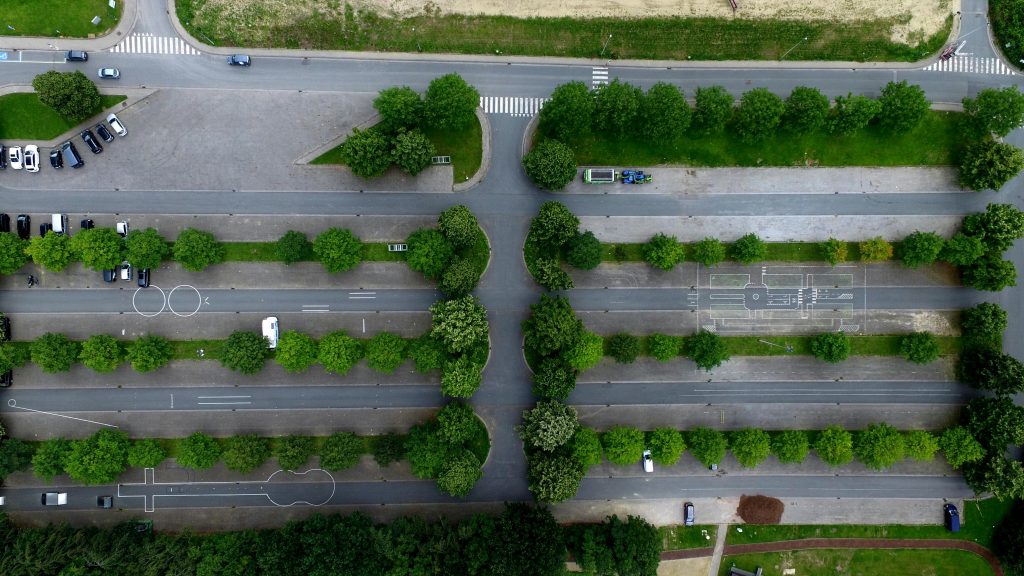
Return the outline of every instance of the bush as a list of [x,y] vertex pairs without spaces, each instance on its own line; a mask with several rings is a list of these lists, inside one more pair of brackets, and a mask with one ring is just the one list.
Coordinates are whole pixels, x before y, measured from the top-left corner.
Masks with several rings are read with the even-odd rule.
[[173,246],[174,259],[185,269],[192,272],[200,272],[210,265],[217,264],[223,261],[226,254],[224,246],[216,240],[211,233],[190,228],[186,228],[180,232]]
[[940,255],[940,259],[958,266],[966,266],[972,264],[983,256],[985,252],[985,244],[981,237],[969,236],[961,232],[957,232],[951,239],[947,241]]
[[573,458],[585,468],[600,464],[603,457],[603,451],[599,434],[593,429],[580,426],[577,430],[571,444]]
[[86,484],[107,484],[112,482],[125,470],[130,442],[126,433],[118,430],[101,429],[90,437],[72,442],[70,451],[66,454],[64,464],[65,470],[73,480]]
[[962,426],[955,426],[944,431],[938,441],[939,445],[951,467],[958,470],[965,464],[981,460],[985,455],[985,448],[974,437],[968,429]]
[[476,109],[480,104],[480,94],[474,87],[470,85],[457,73],[449,73],[431,81],[425,94],[423,106],[423,118],[426,125],[434,128],[459,130],[470,126],[476,119]]
[[460,445],[471,439],[477,428],[478,419],[470,406],[462,402],[456,401],[447,404],[437,412],[438,432],[444,440],[450,443]]
[[56,476],[64,473],[64,466],[72,447],[72,442],[62,438],[53,438],[40,443],[31,459],[32,466],[34,475],[49,482]]
[[836,424],[828,427],[819,434],[814,446],[815,451],[821,460],[833,467],[845,465],[853,460],[853,435]]
[[391,154],[391,160],[403,171],[414,176],[423,171],[431,162],[432,158],[436,153],[434,146],[430,139],[418,130],[399,133],[394,139]]
[[69,339],[66,335],[58,333],[46,333],[31,343],[31,361],[36,364],[46,373],[68,372],[80,355],[80,344]]
[[869,124],[881,110],[881,104],[877,101],[862,95],[848,95],[847,97],[837,96],[827,123],[829,132],[840,136],[852,135]]
[[782,501],[775,498],[760,495],[752,496],[742,495],[737,510],[737,514],[745,523],[755,525],[770,525],[779,524],[784,510],[784,505]]
[[221,456],[221,448],[217,441],[211,437],[200,432],[196,432],[179,442],[178,448],[177,463],[184,467],[198,470],[207,469],[213,466]]
[[776,457],[780,463],[802,463],[807,457],[809,450],[809,440],[808,436],[805,432],[798,430],[789,430],[775,433],[771,440],[771,451]]
[[29,243],[21,239],[15,233],[7,232],[0,232],[0,274],[7,275],[11,275],[21,268],[28,260],[28,255],[25,250]]
[[409,248],[406,257],[406,263],[412,270],[420,272],[429,278],[434,279],[440,278],[454,254],[454,247],[441,232],[435,229],[421,229],[412,233],[407,240]]
[[698,427],[687,433],[687,444],[695,458],[705,466],[709,467],[713,464],[719,464],[724,457],[727,446],[727,441],[725,436],[722,432],[705,427]]
[[155,335],[148,335],[138,338],[127,351],[127,357],[135,371],[145,373],[157,370],[169,363],[173,355],[173,349],[170,343],[166,338]]
[[734,128],[744,143],[752,144],[763,141],[774,134],[781,121],[785,109],[785,105],[782,99],[765,88],[755,88],[743,94],[735,111]]
[[859,460],[869,468],[880,471],[890,467],[904,458],[905,450],[904,438],[901,433],[889,424],[870,424],[866,429],[857,433],[856,440],[854,447],[855,454]]
[[691,247],[691,258],[695,261],[707,267],[714,266],[725,260],[726,252],[724,244],[718,239],[708,237],[696,243]]
[[621,136],[634,128],[640,109],[643,93],[639,88],[616,78],[607,84],[599,85],[594,91],[594,124],[602,127],[602,130]]
[[383,373],[390,374],[404,362],[406,343],[400,336],[385,331],[377,334],[366,343],[366,355],[368,366],[373,369]]
[[581,81],[574,81],[557,86],[552,93],[550,100],[546,102],[540,112],[538,128],[540,132],[550,137],[562,140],[568,140],[576,137],[588,135],[591,131],[595,105],[594,97],[589,87]]
[[80,71],[68,72],[59,72],[51,70],[35,77],[32,82],[32,86],[38,95],[41,102],[51,108],[70,123],[77,123],[86,119],[98,111],[102,102],[99,92],[94,82]]
[[253,375],[262,370],[268,353],[268,343],[266,337],[259,333],[251,331],[234,331],[225,342],[220,362],[223,366],[229,369],[245,375]]
[[449,457],[462,449],[444,441],[437,432],[437,425],[435,421],[411,427],[405,445],[405,449],[413,474],[419,478],[426,479],[436,478]]
[[905,266],[913,268],[923,265],[931,265],[937,260],[945,245],[945,240],[935,232],[915,232],[905,237],[901,244],[901,257]]
[[692,119],[691,127],[697,134],[708,134],[721,132],[727,121],[732,115],[734,98],[723,86],[711,86],[709,87],[698,87],[695,92],[695,107]]
[[293,330],[288,330],[281,333],[275,353],[275,361],[289,373],[302,373],[318,360],[318,346],[316,341],[309,336]]
[[432,315],[432,328],[430,334],[444,344],[448,352],[454,354],[465,352],[487,341],[489,328],[486,309],[474,298],[469,296],[456,299],[436,302],[429,308]]
[[280,239],[276,241],[274,248],[276,258],[287,265],[305,260],[311,256],[312,250],[312,246],[305,233],[291,230],[283,235]]
[[355,127],[352,132],[341,145],[340,154],[342,160],[350,169],[354,175],[366,179],[375,178],[383,175],[390,166],[392,158],[392,152],[389,140],[381,131],[373,129],[363,130]]
[[536,146],[523,157],[522,163],[527,174],[539,187],[553,191],[562,189],[576,177],[577,169],[575,156],[571,148],[557,140],[545,140]]
[[575,372],[582,372],[597,365],[604,358],[604,340],[601,336],[583,329],[577,341],[570,349],[563,351],[562,358]]
[[533,383],[532,390],[533,394],[542,398],[564,401],[576,386],[576,375],[571,366],[561,359],[557,358],[545,358],[541,362],[533,377]]
[[359,461],[364,449],[364,445],[361,438],[349,432],[336,432],[325,439],[320,454],[320,463],[322,468],[329,470],[342,470],[355,466]]
[[456,249],[472,245],[481,229],[474,214],[465,205],[457,205],[443,211],[439,216],[438,221],[440,231]]
[[454,298],[465,296],[475,289],[480,279],[480,273],[475,263],[470,260],[456,256],[450,262],[448,266],[442,273],[438,287],[447,297]]
[[732,246],[732,257],[741,263],[748,264],[765,260],[767,253],[767,248],[763,241],[754,233],[750,233],[738,239]]
[[879,124],[883,130],[898,133],[905,133],[918,126],[932,106],[927,99],[924,91],[919,85],[910,85],[905,81],[896,82],[891,80],[882,90],[879,100],[881,107],[878,116]]
[[567,262],[572,266],[578,269],[585,270],[590,270],[597,267],[601,262],[603,251],[602,245],[592,232],[588,231],[578,234],[568,242]]
[[171,253],[171,248],[167,241],[154,228],[147,228],[143,230],[131,230],[124,240],[126,258],[136,269],[158,268]]
[[330,228],[317,236],[313,243],[313,251],[325,269],[331,273],[335,273],[349,270],[359,264],[361,260],[361,242],[349,229]]
[[654,141],[671,141],[680,137],[689,127],[691,119],[691,110],[682,92],[676,85],[663,82],[658,82],[648,89],[641,102],[641,110],[640,117],[644,123],[644,133]]
[[533,270],[533,276],[537,283],[548,290],[553,291],[569,290],[575,286],[569,274],[564,271],[557,260],[552,258],[539,258],[534,261]]
[[386,133],[392,133],[417,127],[421,121],[423,110],[423,103],[419,93],[407,86],[401,87],[392,87],[381,90],[373,103],[380,116],[380,121],[375,127]]
[[961,184],[975,191],[990,189],[998,191],[1003,185],[1019,173],[1024,166],[1024,152],[1012,145],[1002,142],[997,142],[991,139],[986,139],[979,142],[972,142],[967,145],[962,155],[959,170]]
[[675,236],[670,236],[660,233],[650,239],[644,246],[642,252],[645,262],[654,267],[667,271],[672,269],[685,258],[684,246],[679,242]]
[[579,427],[576,410],[572,407],[557,401],[539,401],[534,408],[524,411],[522,415],[522,422],[516,429],[525,446],[530,449],[535,449],[547,452],[553,452],[570,441]]
[[638,357],[640,353],[640,339],[633,335],[621,333],[611,336],[608,340],[608,352],[618,363],[629,364],[633,363]]
[[682,344],[682,338],[655,333],[647,336],[648,353],[653,357],[662,362],[668,361],[679,356]]
[[342,329],[324,335],[321,339],[318,350],[318,359],[326,372],[345,375],[363,356],[363,347],[359,341],[347,335]]
[[167,453],[157,439],[140,439],[132,442],[127,453],[127,465],[134,468],[154,468],[163,462],[167,457]]
[[254,434],[229,437],[226,441],[222,456],[226,467],[230,470],[242,473],[250,473],[264,463],[271,455],[270,443],[268,439],[259,437]]
[[986,302],[961,311],[961,332],[966,346],[1001,349],[1003,332],[1008,328],[1008,316],[1005,310],[996,304]]
[[825,261],[829,263],[833,267],[847,259],[848,254],[847,243],[830,237],[827,241],[821,243],[821,246]]
[[927,462],[933,460],[935,452],[939,449],[938,439],[928,432],[921,430],[914,430],[906,433],[904,437],[904,444],[906,456],[916,461]]
[[34,263],[49,271],[61,272],[71,263],[74,258],[68,235],[58,234],[51,231],[42,237],[32,237],[25,249],[25,253],[31,256]]
[[891,244],[881,237],[876,237],[859,243],[859,247],[862,261],[869,262],[883,261],[891,259],[893,255],[893,248]]
[[811,348],[812,354],[817,358],[832,363],[837,363],[845,360],[849,357],[851,349],[851,344],[848,336],[842,332],[829,332],[815,336],[811,343]]
[[819,129],[823,126],[829,110],[829,99],[821,93],[820,89],[802,86],[795,87],[785,102],[785,109],[781,123],[783,127],[796,134],[806,134]]
[[732,453],[741,466],[748,468],[754,468],[768,457],[771,450],[769,434],[761,429],[747,428],[732,433],[729,442]]
[[702,329],[696,334],[686,338],[684,345],[685,352],[695,363],[698,367],[708,371],[719,366],[731,357],[724,339],[715,333]]
[[313,438],[306,436],[289,435],[277,439],[274,454],[280,467],[286,470],[301,470],[305,468],[314,451],[314,442]]
[[444,463],[436,481],[439,490],[454,497],[466,497],[482,476],[481,463],[475,454],[466,449],[451,458]]
[[919,364],[924,364],[932,362],[938,358],[940,352],[938,340],[935,336],[927,332],[915,332],[901,338],[900,345],[900,354],[908,361]]
[[657,428],[648,435],[647,445],[651,452],[652,459],[660,465],[669,466],[673,465],[677,463],[686,447],[682,435],[679,431],[669,428]]
[[422,335],[409,344],[408,351],[409,357],[414,361],[416,371],[424,374],[441,368],[446,358],[444,347],[441,342],[428,333]]
[[482,366],[474,362],[467,356],[460,356],[454,360],[448,361],[444,365],[441,377],[441,393],[447,396],[457,398],[468,398],[472,396],[482,383]]
[[86,366],[99,373],[108,373],[115,370],[123,358],[124,352],[119,341],[111,336],[104,334],[97,334],[89,337],[82,345],[79,360]]
[[406,439],[405,435],[393,433],[389,433],[373,437],[371,441],[371,451],[375,460],[378,465],[386,467],[392,463],[400,461],[406,457],[405,445]]
[[634,427],[615,426],[601,435],[602,446],[605,456],[612,463],[618,465],[627,465],[639,463],[644,449],[644,433]]

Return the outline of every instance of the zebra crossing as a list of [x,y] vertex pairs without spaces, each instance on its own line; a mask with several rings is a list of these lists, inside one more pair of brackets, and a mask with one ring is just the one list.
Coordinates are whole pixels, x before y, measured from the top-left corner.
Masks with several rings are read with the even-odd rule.
[[199,55],[201,53],[179,37],[167,37],[159,36],[149,33],[132,33],[116,45],[109,49],[111,53],[153,54]]
[[592,88],[596,88],[601,85],[606,85],[609,81],[609,72],[607,67],[594,66],[592,69]]
[[974,73],[1005,75],[1016,75],[1015,71],[1009,67],[1000,58],[987,58],[964,56],[955,56],[945,61],[939,60],[923,69],[929,71]]
[[506,114],[515,117],[529,117],[537,114],[548,98],[532,97],[489,97],[485,96],[480,98],[480,106],[486,114]]

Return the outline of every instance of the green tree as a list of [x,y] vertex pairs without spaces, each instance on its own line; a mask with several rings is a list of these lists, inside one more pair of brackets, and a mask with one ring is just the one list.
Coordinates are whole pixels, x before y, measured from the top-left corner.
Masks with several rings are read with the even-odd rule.
[[557,401],[539,401],[534,408],[524,411],[522,417],[522,422],[516,429],[525,446],[547,452],[553,452],[570,441],[579,427],[576,410],[572,407]]
[[727,446],[727,441],[725,436],[722,432],[705,427],[697,427],[687,434],[687,444],[695,458],[705,466],[709,467],[713,464],[719,464],[724,457]]
[[621,465],[628,465],[637,463],[641,460],[645,445],[645,440],[643,432],[636,428],[621,426],[615,426],[601,435],[602,446],[605,456],[612,464]]
[[732,254],[732,258],[744,264],[749,264],[765,260],[767,256],[767,247],[763,241],[753,232],[743,236],[733,243],[731,248]]
[[989,254],[984,257],[971,266],[965,267],[961,272],[961,279],[964,285],[981,290],[997,292],[1007,287],[1016,286],[1017,273],[1013,261],[1003,260],[997,256]]
[[740,103],[735,111],[733,127],[739,135],[741,140],[746,143],[755,143],[760,142],[774,135],[781,121],[785,108],[785,104],[781,98],[766,88],[755,88],[741,95]]
[[438,432],[444,440],[450,443],[460,445],[471,439],[478,427],[478,419],[469,405],[459,401],[454,401],[447,404],[437,412]]
[[[585,472],[583,465],[571,457],[553,454],[539,453],[532,456],[529,464],[528,475],[529,489],[538,502],[555,503],[570,499],[576,495]],[[556,572],[541,572],[535,568],[525,572],[514,572],[519,573],[555,574]]]
[[537,283],[548,290],[555,291],[568,290],[573,288],[574,284],[569,274],[562,269],[558,261],[553,258],[539,258],[534,261],[533,272],[533,276]]
[[408,354],[415,364],[416,371],[424,374],[441,368],[446,357],[446,355],[443,343],[428,333],[422,335],[409,344]]
[[127,453],[127,465],[134,468],[154,468],[165,460],[168,456],[166,451],[157,439],[140,439],[132,442]]
[[366,355],[368,366],[373,369],[383,373],[390,374],[404,362],[405,358],[406,341],[398,335],[384,331],[378,333],[366,343]]
[[430,165],[432,157],[437,153],[431,140],[421,132],[417,130],[399,133],[393,140],[392,161],[403,171],[411,175],[416,175]]
[[940,259],[958,266],[966,266],[971,264],[981,258],[985,252],[985,244],[981,238],[964,234],[958,231],[952,238],[947,241],[940,255]]
[[572,367],[568,365],[562,358],[544,358],[534,374],[532,390],[533,394],[545,399],[565,400],[575,387],[576,383],[576,374]]
[[880,471],[890,467],[904,458],[905,452],[905,447],[903,435],[888,423],[870,424],[867,429],[857,432],[854,448],[855,456],[869,468]]
[[277,438],[273,450],[273,455],[277,460],[280,467],[286,470],[300,470],[305,469],[310,458],[313,454],[315,449],[314,438],[306,436],[289,435],[283,437]]
[[823,127],[829,111],[829,99],[821,93],[820,89],[803,86],[798,86],[792,90],[791,94],[785,99],[785,108],[781,123],[788,130],[797,134],[807,134]]
[[695,92],[695,106],[692,118],[691,128],[699,134],[708,134],[721,132],[732,114],[734,98],[723,86],[698,87]]
[[439,215],[438,222],[440,231],[454,247],[459,248],[471,246],[481,232],[478,221],[473,213],[465,205],[456,205],[445,210]]
[[660,361],[665,362],[677,357],[680,354],[682,345],[682,338],[656,333],[647,336],[647,348],[650,355]]
[[988,449],[999,453],[1003,452],[1008,444],[1020,445],[1024,443],[1024,407],[1018,406],[1009,398],[1004,396],[996,398],[990,397],[975,398],[968,402],[961,414],[964,425],[979,442]]
[[609,355],[613,357],[618,363],[627,364],[631,364],[639,357],[640,351],[640,339],[634,335],[622,333],[618,333],[610,337],[607,343]]
[[349,229],[330,228],[317,236],[313,243],[313,251],[327,271],[333,273],[346,271],[358,265],[362,258],[361,254],[362,250],[361,242]]
[[127,358],[135,371],[142,373],[152,372],[168,364],[173,356],[173,349],[169,341],[165,337],[154,335],[145,335],[135,340],[127,350]]
[[178,445],[177,463],[184,467],[199,470],[211,468],[221,457],[221,445],[213,438],[201,432],[196,432],[181,440]]
[[262,370],[268,354],[268,343],[266,337],[259,333],[253,331],[235,330],[228,338],[225,343],[220,360],[222,365],[227,368],[245,375],[253,375]]
[[292,330],[286,330],[280,335],[275,354],[275,361],[289,373],[302,373],[318,360],[318,346],[316,341],[308,335]]
[[226,252],[224,247],[211,233],[190,228],[186,228],[180,232],[173,246],[174,259],[181,264],[184,269],[194,272],[203,271],[207,266],[223,262]]
[[559,248],[567,243],[578,234],[579,220],[562,202],[548,201],[542,204],[537,215],[531,221],[529,232],[530,237],[543,246],[551,248]]
[[481,463],[477,456],[468,450],[464,450],[445,462],[437,478],[437,486],[443,492],[455,497],[466,497],[482,476]]
[[89,337],[82,345],[79,360],[86,366],[99,373],[108,373],[115,370],[123,358],[124,352],[119,341],[111,336],[104,334],[97,334]]
[[825,261],[829,263],[833,267],[847,259],[848,254],[847,243],[831,237],[828,240],[820,244],[824,257]]
[[831,425],[820,433],[814,445],[815,451],[820,459],[832,467],[838,467],[849,463],[853,458],[853,435],[838,425]]
[[966,98],[962,100],[966,127],[977,136],[982,137],[992,136],[1005,137],[1013,130],[1024,124],[1024,96],[1015,85],[1000,89],[990,88],[981,89],[974,99]]
[[9,275],[14,273],[22,267],[28,260],[29,256],[25,251],[29,243],[21,239],[17,234],[9,232],[0,232],[0,274]]
[[1024,525],[1019,521],[1024,514],[1024,500],[1019,499],[1014,503],[1010,513],[1006,514],[993,535],[992,549],[996,554],[1003,569],[1009,574],[1024,574]]
[[582,372],[597,365],[604,358],[604,340],[601,336],[586,330],[582,330],[577,341],[571,348],[563,351],[562,358],[575,372]]
[[112,482],[127,468],[127,458],[130,442],[127,434],[121,430],[102,429],[85,439],[73,441],[70,449],[65,458],[65,470],[72,479],[83,484],[107,484]]
[[931,265],[937,260],[945,245],[945,240],[936,233],[915,231],[904,238],[901,244],[900,255],[905,266],[913,268],[923,265]]
[[45,373],[51,373],[68,372],[78,358],[80,351],[80,343],[70,340],[65,334],[48,332],[44,334],[31,343],[31,356],[32,362],[39,366]]
[[[548,575],[555,574],[565,565],[565,548],[562,529],[555,521],[551,511],[546,508],[519,503],[506,504],[506,510],[498,521],[498,531],[494,541],[497,545],[493,555],[498,568],[496,574]],[[557,470],[561,467],[556,464],[552,468]]]
[[862,95],[854,95],[850,94],[846,97],[839,96],[835,97],[835,104],[827,122],[829,132],[836,135],[845,136],[851,135],[865,127],[881,112],[881,103],[875,100]]
[[927,462],[933,460],[935,452],[939,449],[938,439],[929,432],[921,430],[913,430],[906,433],[904,437],[904,444],[906,456],[916,461]]
[[675,236],[668,236],[662,233],[659,233],[654,236],[643,246],[642,253],[644,260],[652,266],[667,271],[673,269],[679,262],[683,261],[685,255],[683,245],[679,242]]
[[1011,204],[987,204],[985,212],[968,214],[963,220],[963,230],[965,234],[981,238],[988,250],[995,252],[1002,252],[1006,250],[1018,239],[1024,237],[1024,213]]
[[371,451],[375,461],[378,465],[386,467],[392,463],[400,461],[406,458],[406,452],[405,448],[406,436],[401,434],[392,433],[371,437]]
[[771,451],[771,441],[768,433],[760,429],[746,428],[732,433],[729,440],[730,449],[737,461],[745,468],[754,468],[768,457]]
[[482,383],[482,366],[471,360],[469,356],[460,356],[444,363],[441,378],[441,393],[447,396],[458,398],[468,398],[472,396]]
[[1019,460],[1011,460],[999,453],[990,453],[981,461],[967,465],[963,468],[963,477],[968,486],[978,494],[985,493],[991,493],[996,499],[1019,498],[1024,495],[1024,466]]
[[409,249],[406,254],[406,263],[413,270],[422,273],[430,279],[439,279],[454,255],[454,248],[447,238],[437,229],[419,229],[411,234],[407,240]]
[[900,343],[900,354],[907,360],[919,364],[924,364],[929,363],[937,359],[940,354],[940,350],[938,340],[935,336],[927,332],[915,332],[902,337]]
[[985,454],[985,449],[975,438],[968,429],[962,426],[955,426],[945,430],[939,438],[938,443],[948,462],[955,469],[959,469],[965,464],[981,460]]
[[594,429],[583,427],[579,427],[571,443],[573,458],[583,466],[584,470],[590,467],[601,463],[603,456],[603,451],[599,434]]
[[51,438],[40,443],[31,459],[32,466],[34,475],[43,479],[48,482],[56,476],[64,473],[64,465],[71,448],[71,442],[63,438]]
[[547,356],[559,351],[567,350],[574,346],[579,339],[584,329],[581,321],[577,319],[568,301],[560,296],[552,297],[544,294],[538,303],[531,306],[531,315],[523,324],[524,340],[526,348],[541,356]]
[[50,231],[44,236],[31,238],[25,251],[32,259],[34,263],[48,270],[56,272],[62,271],[75,259],[70,246],[69,236]]
[[968,347],[983,347],[992,348],[997,350],[1001,348],[1003,332],[1008,328],[1008,316],[1006,311],[996,304],[984,302],[972,307],[961,311],[960,321],[962,337]]
[[675,429],[667,428],[657,428],[648,434],[647,445],[651,452],[652,459],[660,465],[671,466],[677,463],[686,447],[681,433]]
[[603,253],[603,248],[600,242],[591,231],[586,231],[576,235],[568,243],[567,262],[572,266],[578,269],[585,270],[590,270],[597,267],[601,261]]
[[390,166],[392,158],[391,141],[380,131],[375,129],[361,130],[355,127],[352,132],[341,145],[340,154],[342,160],[356,176],[366,179],[376,178],[382,176]]
[[287,265],[309,259],[312,255],[312,246],[305,233],[293,230],[289,230],[276,241],[274,247],[275,257]]
[[589,87],[581,81],[574,81],[557,86],[552,93],[551,98],[540,110],[538,129],[544,134],[550,137],[565,141],[582,136],[588,135],[591,131],[594,116],[595,104],[594,96]]
[[424,98],[423,115],[425,124],[432,128],[459,130],[470,126],[476,119],[475,112],[480,103],[480,94],[474,87],[466,83],[464,79],[455,72],[433,79],[428,87]]
[[961,354],[957,369],[957,376],[959,380],[973,387],[991,391],[997,396],[1011,396],[1024,390],[1024,365],[1014,357],[997,350],[986,348],[973,348]]
[[415,129],[420,124],[423,113],[423,102],[419,94],[408,86],[384,88],[374,100],[373,105],[380,117],[380,121],[375,127],[386,133],[395,133],[401,130]]
[[431,306],[432,322],[431,335],[445,344],[448,352],[453,354],[465,352],[487,341],[489,329],[486,310],[473,296],[465,296],[457,299],[437,302]]
[[326,438],[321,448],[320,457],[320,466],[328,470],[341,470],[353,467],[358,463],[364,451],[364,443],[361,438],[350,432],[336,432]]
[[892,258],[894,250],[890,243],[880,236],[858,243],[862,262],[875,262],[888,260]]
[[1018,148],[1010,144],[995,141],[991,139],[986,139],[981,141],[968,143],[961,157],[959,168],[959,175],[961,184],[975,191],[990,189],[997,191],[1007,182],[1019,173],[1024,166],[1024,153]]
[[644,134],[655,141],[674,141],[683,135],[690,125],[691,119],[691,110],[682,92],[676,85],[663,82],[658,82],[649,88],[641,102],[639,118],[644,122]]
[[468,259],[455,256],[450,262],[448,266],[442,273],[438,286],[445,295],[451,298],[458,298],[466,295],[476,288],[480,278],[480,272],[474,262]]
[[318,349],[318,359],[326,372],[344,375],[363,357],[363,347],[359,341],[347,335],[345,331],[339,330],[326,334],[321,338]]
[[271,449],[269,440],[253,434],[247,435],[238,435],[227,438],[225,442],[222,457],[226,467],[230,470],[242,473],[250,473],[268,460],[271,456]]
[[95,84],[80,71],[70,72],[59,72],[52,70],[35,77],[32,82],[33,88],[38,95],[41,102],[51,108],[66,120],[73,124],[80,122],[96,113],[101,105],[101,97]]
[[124,241],[126,254],[126,259],[133,266],[140,269],[158,268],[171,253],[171,247],[155,228],[147,228],[143,230],[131,230]]
[[558,140],[549,140],[543,141],[528,152],[523,158],[522,162],[526,173],[539,187],[554,191],[562,189],[576,177],[577,167],[575,156],[571,148]]
[[451,455],[462,449],[445,441],[437,432],[437,422],[428,422],[411,428],[405,444],[405,449],[413,474],[419,478],[426,479],[434,479],[439,475],[444,464]]
[[691,250],[691,258],[695,261],[707,267],[715,266],[725,260],[726,252],[725,245],[719,240],[715,238],[707,237],[692,245]]
[[851,343],[849,338],[844,332],[828,332],[817,335],[811,340],[811,348],[812,354],[817,358],[832,363],[837,363],[845,360],[849,357],[851,349]]
[[906,80],[898,82],[890,81],[882,89],[879,101],[881,108],[878,114],[879,124],[882,129],[897,133],[905,133],[917,127],[928,113],[931,107],[923,89],[917,85],[909,85]]
[[83,264],[86,268],[98,271],[111,269],[118,265],[124,260],[126,243],[113,228],[95,228],[87,230],[83,230],[71,237],[70,244],[71,250],[80,257]]
[[726,342],[722,337],[715,333],[702,329],[697,333],[685,339],[684,348],[686,355],[691,358],[698,367],[710,372],[714,368],[719,366],[730,358],[730,356]]
[[806,432],[799,430],[787,430],[773,434],[771,440],[771,453],[774,454],[780,463],[802,463],[807,457],[809,450],[809,439]]
[[594,123],[604,131],[620,136],[635,128],[636,123],[644,95],[640,88],[615,78],[608,84],[599,85],[594,92],[595,107],[594,112]]

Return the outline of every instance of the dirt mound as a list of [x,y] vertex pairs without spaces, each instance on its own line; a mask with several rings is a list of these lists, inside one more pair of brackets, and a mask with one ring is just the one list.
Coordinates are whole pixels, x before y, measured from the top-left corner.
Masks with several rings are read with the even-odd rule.
[[748,524],[779,524],[784,510],[784,503],[780,500],[762,495],[748,496],[745,495],[740,497],[740,502],[736,513]]

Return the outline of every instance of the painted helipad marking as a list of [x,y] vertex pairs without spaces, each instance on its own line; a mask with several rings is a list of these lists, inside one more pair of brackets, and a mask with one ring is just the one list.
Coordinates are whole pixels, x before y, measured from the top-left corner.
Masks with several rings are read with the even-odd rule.
[[150,285],[150,288],[155,288],[160,292],[163,299],[163,302],[159,311],[149,314],[144,313],[139,310],[136,303],[136,298],[141,291],[146,290],[146,288],[137,288],[133,294],[132,301],[133,308],[135,312],[147,318],[152,318],[162,313],[167,306],[168,300],[168,295],[162,289],[155,285]]
[[[204,303],[203,298],[198,289],[190,285],[179,285],[172,289],[166,296],[168,309],[177,316],[184,318],[190,317],[196,314]],[[171,304],[171,298],[173,295],[179,288],[189,288],[196,292],[198,303],[194,311],[190,313],[180,313],[174,310],[173,306]]]
[[30,412],[55,416],[90,423],[113,428],[119,428],[116,425],[99,422],[77,417],[70,416],[57,413],[28,408],[16,405],[16,399],[9,399],[8,402],[9,407]]

